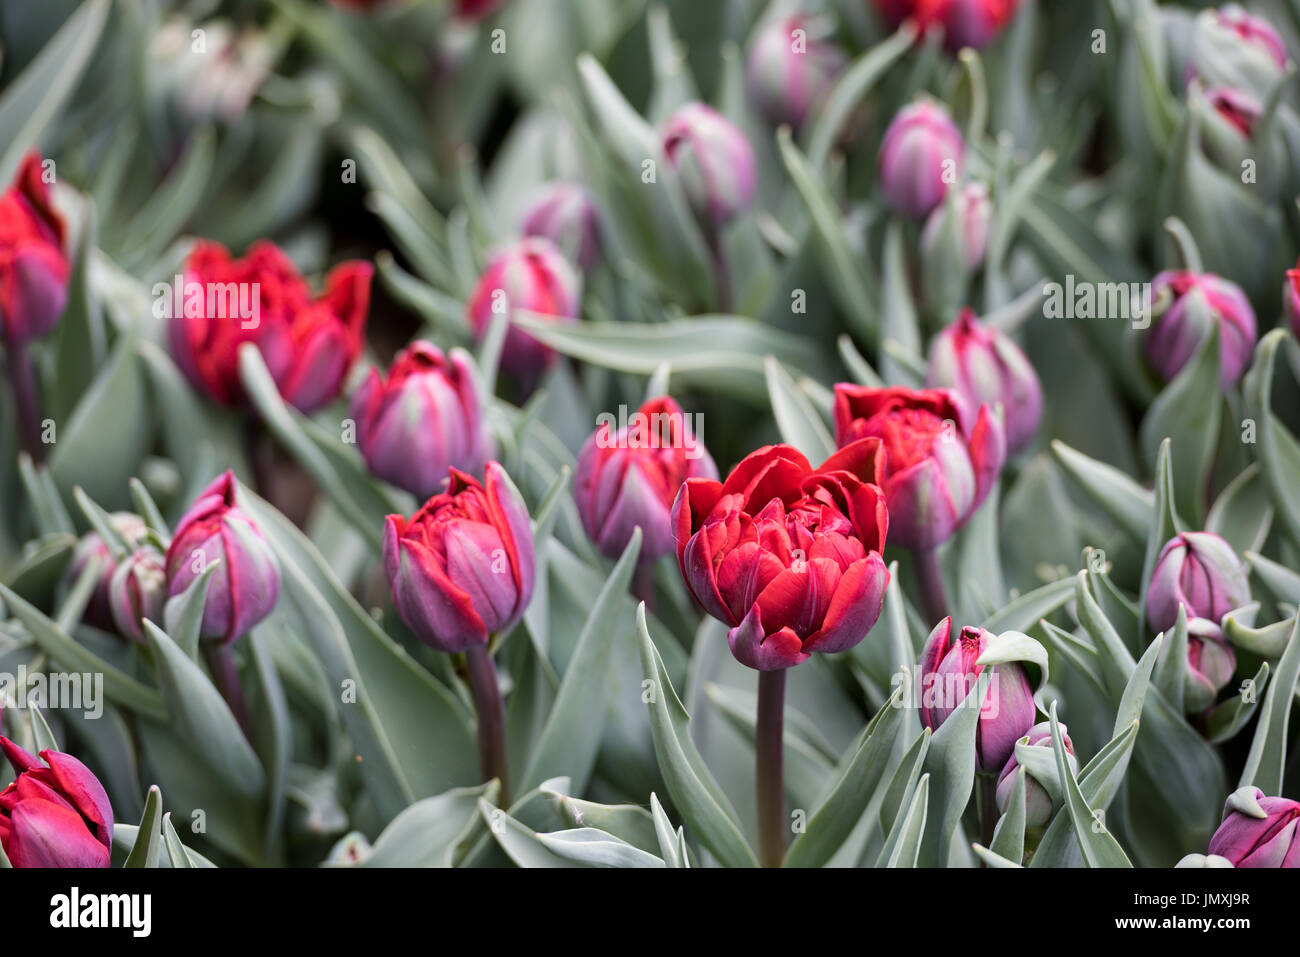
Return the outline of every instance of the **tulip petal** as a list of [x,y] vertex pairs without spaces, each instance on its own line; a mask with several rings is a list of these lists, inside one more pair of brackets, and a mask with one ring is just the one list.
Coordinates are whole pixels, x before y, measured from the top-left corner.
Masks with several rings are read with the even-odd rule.
[[802,643],[792,630],[786,628],[765,637],[759,608],[755,604],[740,624],[729,631],[728,642],[734,657],[743,665],[761,671],[781,670],[800,664],[810,656],[802,650]]

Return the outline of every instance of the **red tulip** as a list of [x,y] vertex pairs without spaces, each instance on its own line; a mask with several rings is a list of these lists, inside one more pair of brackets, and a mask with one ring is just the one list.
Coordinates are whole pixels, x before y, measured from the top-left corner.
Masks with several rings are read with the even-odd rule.
[[0,844],[13,867],[92,868],[109,867],[114,815],[106,793],[97,778],[77,759],[68,754],[46,749],[37,758],[6,738],[0,736],[0,747],[18,777],[0,793]]
[[911,549],[931,549],[944,542],[974,514],[996,482],[1005,458],[1006,447],[1003,427],[988,405],[980,405],[973,422],[964,402],[948,390],[913,390],[899,387],[869,388],[841,383],[835,387],[834,412],[837,440],[842,447],[865,437],[880,438],[884,450],[883,484],[895,541]]
[[814,652],[840,652],[858,643],[877,622],[890,576],[881,556],[889,521],[879,483],[883,462],[878,439],[849,444],[816,469],[795,449],[786,445],[762,447],[741,461],[723,483],[703,477],[685,481],[671,510],[679,565],[689,590],[708,613],[731,627],[727,637],[733,654],[743,665],[763,671],[784,669],[803,662]]
[[522,616],[532,596],[535,580],[535,559],[531,525],[524,501],[504,470],[496,461],[487,463],[485,484],[453,467],[446,490],[430,498],[409,520],[399,514],[387,516],[382,554],[397,614],[423,642],[443,652],[458,653],[487,643],[493,634],[508,632]]
[[283,398],[301,411],[309,414],[338,395],[345,375],[362,350],[373,266],[355,260],[338,265],[326,276],[324,293],[314,297],[305,279],[280,249],[265,240],[254,244],[242,259],[234,259],[219,243],[197,242],[186,264],[182,301],[168,309],[170,342],[174,358],[195,387],[221,403],[236,404],[244,399],[238,360],[239,347],[249,341],[257,346]]
[[45,335],[56,325],[64,310],[70,266],[64,253],[65,227],[61,217],[51,204],[48,187],[42,177],[42,162],[38,153],[30,152],[23,160],[14,183],[0,197],[0,340],[11,346]]
[[1211,839],[1208,850],[1210,854],[1226,858],[1235,868],[1300,868],[1300,803],[1286,798],[1265,796],[1263,791],[1256,787],[1244,787],[1230,795],[1226,803],[1224,820]]
[[636,527],[641,527],[644,536],[638,560],[647,565],[673,550],[670,511],[682,483],[690,477],[717,478],[717,469],[702,442],[692,433],[685,414],[672,398],[665,396],[645,402],[622,430],[613,433],[608,423],[600,425],[583,446],[577,460],[574,495],[585,531],[604,555],[618,558],[628,543]]
[[945,47],[954,52],[968,46],[978,49],[988,46],[1015,15],[1020,0],[875,0],[878,10],[891,27],[897,27],[906,19],[912,19],[923,33],[935,25],[941,25],[945,32]]

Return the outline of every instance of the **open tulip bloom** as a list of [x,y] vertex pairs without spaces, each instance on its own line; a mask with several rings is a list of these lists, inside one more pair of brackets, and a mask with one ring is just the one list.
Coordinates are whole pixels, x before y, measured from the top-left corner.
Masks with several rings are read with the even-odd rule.
[[[309,868],[331,884],[351,867],[984,868],[981,899],[1002,902],[994,869],[1300,866],[1300,0],[710,0],[0,1],[0,891],[21,929],[31,909],[6,895],[4,867]],[[471,894],[523,927],[516,895]],[[1018,908],[1012,935],[1037,941],[1026,922],[1060,907]],[[933,923],[944,885],[911,897]],[[234,892],[250,920],[277,898]],[[906,917],[872,886],[870,912]],[[410,912],[386,897],[386,922]]]

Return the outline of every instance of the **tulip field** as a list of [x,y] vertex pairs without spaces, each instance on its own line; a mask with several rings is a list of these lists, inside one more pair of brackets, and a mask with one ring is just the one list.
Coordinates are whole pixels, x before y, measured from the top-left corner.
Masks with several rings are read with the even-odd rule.
[[[1300,451],[1300,2],[1078,0],[0,0],[0,868],[613,868],[1143,868],[1216,891],[1202,902],[1150,893],[1098,905],[1105,920],[1168,914],[1173,904],[1245,904],[1228,869],[1300,867]],[[110,927],[88,876],[55,883],[51,927]]]

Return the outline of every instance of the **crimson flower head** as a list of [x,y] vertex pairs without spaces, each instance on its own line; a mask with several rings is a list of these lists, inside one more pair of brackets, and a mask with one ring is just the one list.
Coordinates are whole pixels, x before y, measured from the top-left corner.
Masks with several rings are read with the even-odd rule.
[[1249,300],[1238,285],[1213,274],[1178,270],[1159,273],[1153,281],[1153,320],[1145,341],[1145,356],[1152,367],[1166,383],[1174,379],[1191,359],[1213,326],[1218,326],[1220,361],[1220,388],[1226,392],[1239,381],[1252,359],[1257,337],[1257,319]]
[[1007,454],[1003,426],[986,403],[973,414],[965,401],[946,389],[916,390],[900,387],[872,388],[840,383],[835,387],[834,416],[838,443],[843,447],[867,436],[880,439],[884,453],[883,482],[894,540],[910,549],[929,549],[943,543],[974,514],[996,482]]
[[944,29],[945,47],[954,53],[964,47],[983,48],[989,45],[1014,17],[1020,0],[876,0],[876,7],[891,28],[896,28],[905,20],[912,19],[922,34],[937,25]]
[[0,342],[13,346],[43,336],[57,324],[66,304],[70,266],[64,253],[65,231],[63,220],[51,204],[48,187],[42,177],[42,163],[39,154],[31,151],[23,160],[14,183],[0,197]]
[[624,428],[615,432],[608,423],[602,423],[584,444],[577,458],[574,495],[581,520],[589,537],[606,556],[618,558],[630,540],[635,528],[640,527],[644,535],[638,561],[647,565],[673,550],[670,510],[683,482],[689,478],[717,479],[716,466],[700,439],[692,431],[686,415],[672,398],[664,396],[643,403]]
[[187,260],[180,302],[172,292],[168,320],[171,349],[176,362],[195,387],[218,402],[235,405],[245,398],[239,374],[238,350],[245,343],[256,344],[283,398],[305,414],[314,411],[338,395],[346,374],[362,350],[373,268],[368,262],[350,261],[338,265],[326,276],[324,292],[317,297],[289,258],[269,240],[253,244],[243,258],[234,259],[222,245],[204,240],[196,244]]
[[1300,868],[1300,803],[1286,798],[1266,796],[1258,787],[1243,787],[1229,796],[1226,803],[1224,820],[1211,839],[1208,850],[1210,854],[1226,858],[1236,868]]
[[370,470],[379,477],[424,499],[440,489],[451,467],[480,475],[492,452],[492,442],[485,427],[477,377],[471,357],[463,349],[453,349],[448,356],[429,342],[416,341],[395,358],[385,379],[376,368],[352,396],[351,413],[357,425],[357,443]]
[[[503,312],[512,315],[516,309],[530,312],[558,323],[571,323],[577,320],[581,303],[581,280],[554,242],[542,236],[532,236],[515,242],[496,253],[490,260],[467,304],[468,318],[478,341],[485,336],[495,316]],[[558,358],[555,351],[512,323],[507,332],[501,356],[501,367],[515,380],[522,392],[531,393],[541,376]]]
[[1285,311],[1293,332],[1297,338],[1300,338],[1300,260],[1295,268],[1287,271],[1283,294]]
[[49,749],[41,751],[39,759],[6,738],[0,736],[0,749],[18,777],[0,793],[0,845],[14,868],[105,868],[109,866],[113,828],[113,811],[105,790],[97,778],[74,756]]
[[734,657],[744,665],[759,670],[781,670],[804,662],[813,652],[836,653],[856,645],[875,624],[881,612],[889,575],[882,556],[889,520],[879,482],[883,457],[878,439],[847,445],[816,469],[793,446],[766,446],[745,457],[724,481],[692,477],[683,484],[671,511],[679,566],[689,591],[708,613],[729,626],[728,640]]
[[205,639],[224,642],[235,641],[272,612],[279,594],[280,578],[278,562],[254,521],[236,504],[237,483],[229,470],[211,483],[199,496],[181,519],[165,556],[168,596],[181,595],[210,564],[221,563],[213,572],[208,586],[200,632]]
[[503,468],[496,462],[487,463],[485,483],[453,467],[446,490],[430,498],[409,520],[401,515],[388,515],[383,538],[383,559],[397,613],[418,638],[435,649],[450,653],[461,653],[476,645],[486,645],[493,634],[504,634],[520,620],[532,596],[535,582],[535,556],[531,524],[523,499]]

